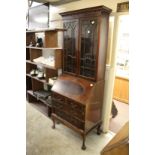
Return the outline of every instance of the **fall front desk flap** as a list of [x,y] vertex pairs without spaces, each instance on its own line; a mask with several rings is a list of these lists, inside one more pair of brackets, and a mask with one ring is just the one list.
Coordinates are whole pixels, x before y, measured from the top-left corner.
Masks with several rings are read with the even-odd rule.
[[95,102],[95,100],[100,100],[103,92],[103,81],[95,82],[89,81],[81,78],[68,75],[61,75],[54,84],[53,88],[52,86],[52,91],[61,95],[69,98],[74,100],[75,101],[80,102],[82,104],[87,104],[87,102]]

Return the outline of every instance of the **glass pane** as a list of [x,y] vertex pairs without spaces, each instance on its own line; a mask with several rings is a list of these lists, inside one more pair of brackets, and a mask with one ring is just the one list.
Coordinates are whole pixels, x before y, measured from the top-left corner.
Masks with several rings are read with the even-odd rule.
[[76,73],[76,46],[77,24],[78,24],[77,21],[66,21],[68,22],[64,22],[64,28],[68,30],[64,32],[64,71],[70,72],[72,73]]
[[82,20],[81,23],[81,45],[80,62],[80,75],[92,78],[96,78],[94,77],[95,75],[96,64],[96,60],[97,44],[98,40],[97,35],[98,37],[97,23],[97,19],[90,19],[86,20]]

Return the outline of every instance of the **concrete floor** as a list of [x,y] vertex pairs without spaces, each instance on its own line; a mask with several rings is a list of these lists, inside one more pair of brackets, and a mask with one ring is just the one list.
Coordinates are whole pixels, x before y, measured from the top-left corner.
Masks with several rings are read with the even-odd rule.
[[86,139],[86,144],[87,148],[85,151],[81,150],[82,141],[81,136],[72,130],[61,124],[56,124],[56,129],[51,129],[52,121],[33,107],[33,106],[28,103],[27,104],[27,122],[26,120],[27,126],[26,134],[27,140],[27,145],[26,147],[27,153],[25,154],[30,155],[100,155],[100,152],[104,147],[112,138],[115,134],[114,133],[109,131],[107,134],[101,134],[100,136],[96,134],[96,130],[93,131],[89,133]]

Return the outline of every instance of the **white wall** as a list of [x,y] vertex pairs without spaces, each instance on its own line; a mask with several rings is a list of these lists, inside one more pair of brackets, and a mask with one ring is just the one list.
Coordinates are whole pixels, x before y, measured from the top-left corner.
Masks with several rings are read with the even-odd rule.
[[79,0],[81,1],[71,2],[73,3],[69,3],[62,5],[56,7],[60,9],[59,12],[63,12],[67,11],[80,9],[90,7],[96,6],[103,5],[112,9],[114,13],[115,11],[116,13],[117,3],[125,2],[129,0]]
[[61,28],[63,27],[63,24],[61,20],[62,19],[60,15],[59,14],[59,13],[75,10],[91,7],[103,5],[113,10],[112,11],[112,12],[116,12],[117,7],[117,3],[125,2],[129,0],[81,0],[79,1],[73,2],[62,5],[56,6],[52,6],[51,4],[50,8],[50,12],[49,19],[50,17],[49,22],[50,20],[49,26],[52,28],[56,28],[54,27]]
[[[117,4],[118,3],[124,2],[129,0],[79,0],[81,1],[71,2],[73,3],[68,3],[63,5],[57,6],[54,7],[54,10],[51,6],[50,12],[51,20],[57,19],[61,19],[59,18],[61,17],[56,14],[55,13],[65,12],[68,11],[82,9],[84,8],[96,6],[103,5],[110,8],[111,10],[112,8],[112,12],[116,12]],[[54,14],[53,11],[55,12]]]

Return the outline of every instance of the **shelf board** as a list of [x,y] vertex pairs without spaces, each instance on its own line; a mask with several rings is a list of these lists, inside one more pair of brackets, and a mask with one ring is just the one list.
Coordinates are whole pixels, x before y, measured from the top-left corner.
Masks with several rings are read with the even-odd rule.
[[28,63],[36,65],[42,65],[43,67],[55,70],[58,70],[54,67],[50,66],[40,63],[38,63],[28,60],[26,60],[26,63]]
[[30,77],[36,80],[46,84],[50,86],[54,86],[53,85],[45,81],[47,80],[43,79],[40,79],[34,76],[31,76],[31,75],[27,73],[26,76]]
[[31,90],[27,90],[27,93],[34,97],[36,97],[33,93],[33,91]]
[[28,76],[32,78],[37,80],[38,81],[42,82],[43,83],[48,83],[44,80],[46,79],[40,79],[35,76],[31,76],[30,74],[25,74]]
[[29,74],[27,74],[25,75],[32,78],[33,77]]
[[43,47],[35,47],[31,46],[33,47],[29,46],[26,46],[26,48],[33,49],[38,49],[42,50],[45,49],[58,50],[62,50],[62,48],[58,47],[53,47],[49,48]]
[[29,30],[25,32],[27,33],[36,33],[40,32],[53,31],[66,31],[66,29],[60,28],[57,28],[53,29],[43,29],[33,30]]
[[32,60],[26,60],[26,63],[28,63],[32,64],[37,65],[36,63],[31,61]]
[[42,102],[44,104],[49,107],[50,107],[52,106],[48,104],[46,100],[39,98],[38,98],[34,95],[32,90],[28,90],[27,93],[34,97],[38,100]]
[[48,104],[46,100],[42,99],[39,99],[39,100],[49,107],[53,107],[52,106]]

